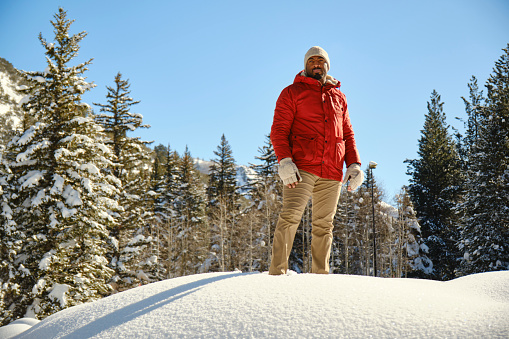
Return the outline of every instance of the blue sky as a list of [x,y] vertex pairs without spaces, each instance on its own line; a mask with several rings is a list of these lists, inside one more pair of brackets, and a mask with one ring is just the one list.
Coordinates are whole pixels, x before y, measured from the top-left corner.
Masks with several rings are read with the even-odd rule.
[[340,80],[348,101],[350,114],[364,168],[370,160],[379,163],[374,175],[385,189],[387,202],[408,182],[404,160],[416,158],[417,145],[431,93],[435,89],[441,96],[451,126],[461,128],[461,123],[453,118],[465,116],[462,96],[468,97],[467,83],[474,74],[482,87],[509,41],[509,0],[354,1],[141,1],[1,0],[0,5],[0,55],[19,69],[34,71],[45,69],[44,51],[37,38],[39,31],[50,42],[54,37],[50,21],[61,5],[75,21],[70,33],[88,32],[75,63],[94,58],[86,77],[98,86],[83,97],[86,103],[105,103],[106,87],[112,85],[117,71],[130,80],[132,97],[142,102],[133,108],[152,128],[135,133],[144,140],[155,140],[154,145],[165,144],[183,154],[186,144],[193,156],[210,161],[224,132],[238,164],[253,163],[270,130],[275,103],[282,89],[293,82],[294,77],[303,67],[303,57],[309,47],[319,45],[327,51],[331,60],[330,75]]

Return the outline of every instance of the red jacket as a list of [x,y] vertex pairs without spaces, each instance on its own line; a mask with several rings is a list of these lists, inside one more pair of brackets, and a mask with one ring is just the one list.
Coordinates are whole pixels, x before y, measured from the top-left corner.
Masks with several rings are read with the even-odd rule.
[[354,137],[354,133],[350,121],[345,95],[339,89],[341,83],[329,76],[324,86],[318,80],[304,76],[300,73],[295,78],[294,83],[283,90],[277,100],[271,132],[271,140],[279,162],[283,158],[291,157],[299,169],[312,173],[322,178],[343,181],[343,164],[345,161],[347,167],[353,163],[361,163]]

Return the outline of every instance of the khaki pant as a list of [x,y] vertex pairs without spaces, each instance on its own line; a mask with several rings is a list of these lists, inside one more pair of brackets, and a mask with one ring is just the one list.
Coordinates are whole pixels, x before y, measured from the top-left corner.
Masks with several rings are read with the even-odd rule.
[[274,235],[272,251],[271,265],[269,269],[269,274],[274,275],[286,274],[288,267],[288,261],[297,229],[310,196],[312,196],[312,239],[311,244],[312,266],[312,273],[329,274],[329,262],[332,240],[333,219],[336,211],[341,188],[341,182],[335,180],[323,179],[313,174],[304,171],[300,171],[302,179],[295,188],[283,187],[283,207],[279,217]]

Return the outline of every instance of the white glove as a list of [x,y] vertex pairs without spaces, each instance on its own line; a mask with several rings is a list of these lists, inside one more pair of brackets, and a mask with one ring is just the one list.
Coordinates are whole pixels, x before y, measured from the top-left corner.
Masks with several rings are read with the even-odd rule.
[[302,181],[299,171],[297,167],[293,162],[291,158],[285,158],[280,161],[278,169],[278,173],[284,185],[287,185],[292,184],[298,181]]
[[356,189],[361,185],[364,180],[364,174],[360,167],[360,165],[356,163],[353,163],[348,167],[345,175],[344,180],[345,184],[348,180],[349,182],[348,187],[348,191],[352,191]]

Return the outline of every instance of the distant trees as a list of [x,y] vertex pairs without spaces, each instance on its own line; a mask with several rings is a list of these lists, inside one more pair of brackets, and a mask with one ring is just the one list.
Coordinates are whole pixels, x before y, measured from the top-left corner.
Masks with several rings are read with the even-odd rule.
[[176,200],[178,196],[179,182],[179,176],[180,158],[177,152],[171,150],[170,146],[166,147],[162,145],[154,147],[155,155],[152,190],[156,193],[154,211],[156,220],[152,232],[152,237],[156,239],[153,248],[153,253],[158,257],[158,264],[155,275],[161,279],[171,278],[175,276],[175,260],[176,254],[172,244],[174,243],[176,229],[178,224]]
[[207,188],[209,222],[211,226],[211,251],[215,265],[220,271],[231,270],[235,268],[234,257],[234,253],[237,249],[237,243],[239,235],[237,233],[236,222],[239,216],[239,196],[236,177],[236,167],[231,148],[223,133],[220,144],[214,152],[217,158],[213,159],[209,172],[209,180]]
[[254,158],[260,162],[259,164],[251,164],[251,168],[255,171],[256,176],[250,180],[250,190],[249,194],[252,205],[250,209],[250,215],[254,214],[258,231],[254,236],[256,244],[252,244],[258,250],[254,265],[257,270],[268,271],[270,263],[272,243],[272,239],[275,229],[279,213],[282,206],[282,185],[277,174],[277,167],[278,163],[270,137],[270,135],[267,135],[263,146],[258,149],[259,155]]
[[199,273],[203,262],[205,262],[208,253],[207,248],[209,235],[207,227],[205,211],[206,201],[205,191],[189,151],[187,147],[184,153],[180,160],[179,165],[180,170],[178,179],[179,185],[177,196],[175,200],[176,210],[176,217],[175,240],[176,248],[174,260],[175,264],[175,270],[180,276]]
[[[366,179],[356,192],[348,192],[343,187],[338,205],[334,225],[333,236],[334,238],[330,264],[332,273],[364,275],[373,275],[374,262],[373,237],[373,204],[375,209],[375,217],[377,265],[377,276],[390,277],[402,277],[422,275],[429,265],[429,260],[426,255],[426,247],[421,240],[421,231],[410,200],[405,188],[397,197],[397,207],[392,207],[383,201],[383,190],[377,183],[370,170],[366,169]],[[371,190],[373,184],[373,201]],[[422,261],[425,265],[419,265]]]

